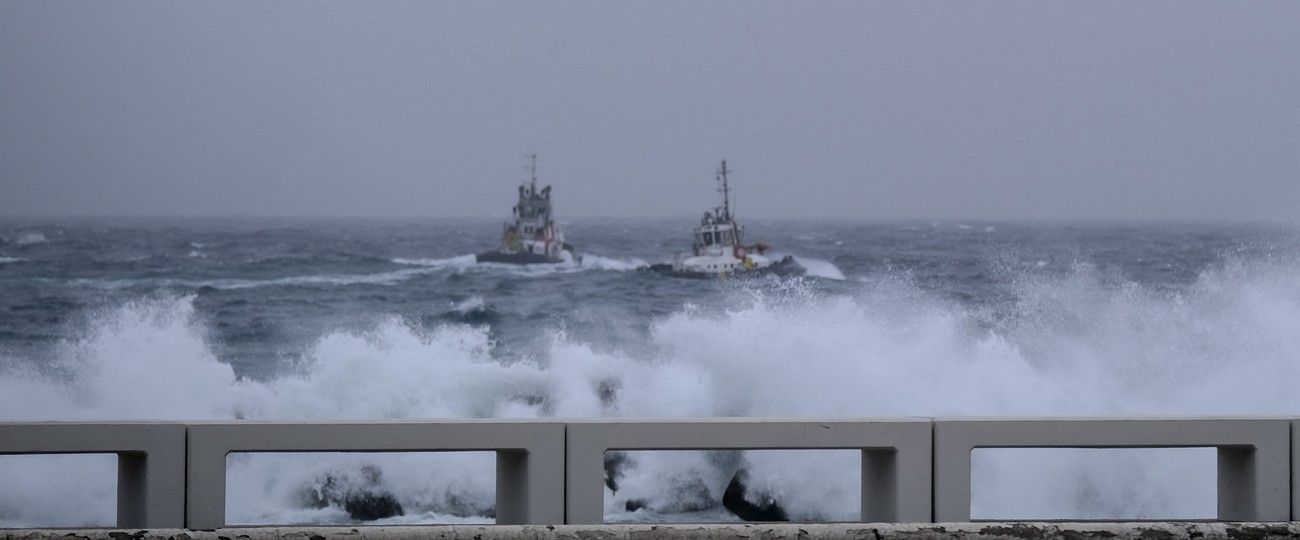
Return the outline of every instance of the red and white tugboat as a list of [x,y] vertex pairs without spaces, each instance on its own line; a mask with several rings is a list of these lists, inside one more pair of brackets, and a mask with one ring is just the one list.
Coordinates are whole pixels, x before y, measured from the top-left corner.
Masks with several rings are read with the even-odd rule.
[[671,262],[651,265],[649,270],[677,277],[709,278],[714,277],[746,277],[768,275],[788,276],[805,274],[806,269],[790,256],[775,260],[764,255],[770,246],[763,243],[745,245],[743,229],[735,220],[730,209],[727,163],[724,159],[715,176],[723,199],[721,206],[705,212],[699,225],[695,230],[692,252],[676,253]]
[[530,176],[529,182],[520,185],[518,189],[519,199],[513,210],[514,221],[505,223],[500,246],[497,250],[476,254],[476,260],[480,263],[537,264],[550,264],[570,262],[580,262],[580,257],[575,255],[573,247],[565,242],[563,234],[552,218],[551,185],[537,190],[536,154],[528,155]]

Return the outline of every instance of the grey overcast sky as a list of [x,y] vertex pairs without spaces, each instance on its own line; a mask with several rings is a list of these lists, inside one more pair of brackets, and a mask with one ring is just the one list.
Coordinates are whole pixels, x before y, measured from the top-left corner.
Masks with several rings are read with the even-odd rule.
[[541,178],[554,184],[562,216],[694,216],[714,202],[713,170],[721,157],[730,161],[741,216],[880,219],[1133,219],[1297,221],[1300,211],[1300,1],[1125,1],[835,2],[697,1],[651,2],[207,1],[201,2],[0,0],[0,215],[505,216],[509,211],[527,152],[539,153]]

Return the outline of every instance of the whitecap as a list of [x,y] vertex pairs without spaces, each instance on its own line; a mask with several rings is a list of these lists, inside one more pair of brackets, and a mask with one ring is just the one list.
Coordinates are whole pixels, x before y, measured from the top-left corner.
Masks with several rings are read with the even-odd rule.
[[25,231],[21,231],[10,241],[19,246],[25,246],[48,243],[47,237],[40,230],[29,230]]
[[473,254],[447,258],[394,258],[392,263],[462,271],[474,270],[507,273],[523,276],[539,276],[560,273],[569,273],[587,270],[630,271],[646,266],[646,262],[638,259],[624,260],[599,256],[592,254],[583,254],[580,262],[575,262],[570,253],[565,251],[562,256],[565,260],[561,262],[520,265],[516,264],[489,262],[477,262],[477,257]]
[[616,271],[632,271],[649,266],[646,261],[638,259],[623,260],[604,257],[585,253],[582,257],[581,266],[597,270]]
[[416,277],[438,271],[433,268],[413,268],[384,272],[361,274],[330,274],[304,275],[265,279],[187,279],[165,278],[121,279],[70,279],[69,284],[104,289],[125,289],[143,286],[193,288],[210,288],[222,290],[234,290],[281,286],[305,286],[326,285],[339,286],[362,285],[380,285],[391,286]]
[[468,254],[446,258],[395,258],[390,261],[397,264],[439,268],[450,268],[459,269],[469,267],[477,264],[477,257],[473,254]]
[[846,279],[845,275],[835,264],[830,261],[801,256],[795,256],[796,261],[806,269],[806,275],[821,278],[842,281]]
[[452,311],[463,314],[469,313],[475,311],[481,310],[487,307],[485,300],[481,296],[475,295],[462,301],[453,303],[452,307]]

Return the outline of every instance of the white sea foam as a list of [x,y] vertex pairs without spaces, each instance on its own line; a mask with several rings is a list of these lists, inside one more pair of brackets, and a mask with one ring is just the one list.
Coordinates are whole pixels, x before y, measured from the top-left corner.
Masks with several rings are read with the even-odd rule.
[[18,232],[10,241],[16,245],[21,246],[25,246],[48,243],[47,237],[40,230],[27,230]]
[[[223,290],[233,290],[280,286],[342,286],[368,284],[373,285],[394,285],[419,276],[437,272],[437,268],[427,267],[361,274],[328,274],[289,276],[277,278],[261,279],[189,279],[163,278],[121,279],[108,280],[92,279],[71,280],[71,284],[107,289],[121,289],[144,286],[162,287],[211,288]],[[207,258],[205,254],[190,253],[190,257],[198,257]]]
[[619,271],[633,271],[648,266],[646,261],[639,259],[622,260],[589,254],[583,254],[581,264],[584,267],[598,270]]
[[0,264],[9,264],[23,262],[27,260],[27,259],[19,257],[0,256]]
[[[71,527],[112,527],[116,520],[116,475],[117,456],[112,454],[94,454],[90,455],[0,455],[0,477],[5,482],[0,487],[0,529],[52,525]],[[52,481],[55,487],[46,488]]]
[[[849,417],[915,415],[1297,414],[1300,396],[1293,388],[1300,373],[1300,275],[1291,266],[1233,265],[1207,274],[1177,295],[1114,280],[1082,264],[1066,277],[1022,277],[1015,286],[1021,300],[1004,313],[990,314],[929,296],[899,280],[878,279],[853,296],[817,297],[795,286],[778,292],[751,291],[727,312],[688,308],[654,322],[643,350],[659,351],[650,359],[577,342],[557,331],[542,354],[504,362],[492,357],[489,329],[452,324],[424,333],[394,319],[364,334],[340,332],[324,336],[305,354],[311,360],[303,372],[267,381],[242,380],[212,352],[189,299],[130,304],[96,317],[85,338],[63,344],[54,374],[0,371],[0,414],[6,419],[143,418],[293,418],[701,416]],[[1192,516],[1214,509],[1212,483],[1186,481],[1186,472],[1206,456],[1194,455],[1152,462],[1141,457],[1035,458],[1060,467],[1031,479],[1018,472],[1031,469],[1022,458],[978,458],[973,508],[985,515],[1014,514],[1013,493],[1057,492],[1036,502],[1035,511],[1090,516]],[[833,461],[839,472],[816,472],[806,459],[792,460],[748,456],[754,486],[781,491],[792,516],[851,519],[853,507],[838,496],[856,489],[856,463]],[[626,499],[641,498],[669,507],[670,479],[702,478],[716,498],[726,473],[706,457],[644,458],[609,499],[620,512]],[[277,521],[308,514],[285,499],[322,467],[346,467],[324,461],[281,476],[252,462],[232,471],[232,483],[257,481],[237,521]],[[408,490],[402,480],[413,468],[377,461],[413,517],[454,513],[444,496],[449,488],[481,503],[491,491],[491,475],[449,476],[443,465],[424,472],[450,484]],[[78,510],[103,506],[98,477],[77,472],[44,478],[51,491],[61,490],[68,520],[93,519]],[[10,497],[4,514],[11,523],[40,522],[43,503],[25,504]],[[0,485],[19,485],[22,473],[7,465],[0,467]],[[1035,489],[1008,490],[1010,480],[1037,483]],[[615,398],[607,404],[600,395],[611,388]],[[795,479],[817,488],[801,489]]]
[[467,254],[458,256],[446,258],[396,258],[392,260],[392,263],[426,267],[440,268],[463,269],[477,264],[477,257],[473,254]]
[[327,490],[369,489],[373,492],[390,494],[400,501],[404,514],[379,520],[375,524],[429,523],[491,523],[492,519],[485,516],[493,507],[495,455],[490,452],[449,452],[387,454],[371,453],[255,454],[237,453],[228,458],[229,490],[242,496],[230,497],[226,515],[229,524],[256,524],[297,522],[320,523],[347,523],[353,521],[336,500],[323,507],[303,507],[304,493],[319,497]]
[[480,296],[475,295],[462,301],[454,303],[451,310],[462,314],[484,309],[487,307],[485,300]]
[[478,263],[474,254],[442,259],[423,259],[401,258],[393,259],[393,263],[435,268],[448,268],[460,271],[483,271],[515,274],[525,276],[533,276],[577,272],[588,270],[621,271],[632,271],[644,266],[646,262],[639,259],[623,260],[591,254],[583,254],[580,262],[575,262],[568,253],[564,252],[567,261],[556,263],[520,265],[504,263]]
[[486,262],[478,262],[474,253],[450,258],[396,258],[391,261],[395,263],[431,269],[450,270],[460,273],[473,272],[489,272],[515,275],[527,277],[582,271],[582,268],[571,261],[557,263],[521,265],[504,263]]
[[[106,289],[122,289],[142,286],[200,288],[207,287],[224,290],[232,290],[284,286],[394,285],[416,277],[446,271],[458,272],[475,271],[491,272],[530,277],[595,270],[630,271],[645,265],[643,261],[634,259],[630,261],[594,256],[584,257],[582,264],[567,262],[551,264],[518,265],[501,263],[477,263],[474,254],[445,258],[428,258],[422,259],[394,258],[391,262],[412,267],[389,271],[360,274],[323,274],[291,276],[263,279],[187,279],[165,278],[121,279],[108,280],[96,279],[71,280],[71,284]],[[0,264],[24,261],[27,259],[0,257]],[[207,258],[206,253],[191,251],[189,258]]]
[[254,288],[270,286],[313,285],[350,285],[363,284],[392,285],[420,275],[426,274],[431,272],[417,269],[404,269],[394,271],[363,274],[334,274],[295,276],[262,280],[214,280],[201,283],[218,288],[233,289]]
[[827,279],[838,280],[842,281],[847,279],[841,270],[830,261],[801,256],[795,256],[796,261],[806,269],[807,275]]

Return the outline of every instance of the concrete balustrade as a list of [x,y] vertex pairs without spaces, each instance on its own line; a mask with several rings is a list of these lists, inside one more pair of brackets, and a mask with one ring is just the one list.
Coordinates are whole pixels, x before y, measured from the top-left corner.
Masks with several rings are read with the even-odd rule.
[[497,455],[496,482],[496,520],[503,524],[564,523],[564,423],[548,421],[438,420],[349,423],[341,422],[288,423],[280,422],[231,422],[191,424],[188,437],[187,526],[196,529],[209,529],[224,526],[225,515],[227,454],[234,452],[312,452],[335,451],[379,452],[462,451],[495,451]]
[[1165,448],[1212,447],[1218,450],[1218,518],[1224,520],[1257,521],[1285,521],[1290,518],[1291,426],[1288,420],[1268,419],[939,419],[934,421],[935,475],[935,522],[970,522],[971,452],[973,448]]
[[869,421],[829,420],[824,421],[736,418],[700,420],[619,420],[573,421],[568,424],[566,470],[568,523],[587,524],[603,522],[603,460],[605,452],[613,450],[829,449],[856,449],[862,452],[861,521],[929,521],[931,513],[931,432],[929,419],[874,419]]
[[432,420],[362,422],[226,422],[174,423],[82,422],[0,423],[0,454],[114,453],[119,456],[118,527],[214,529],[225,525],[227,455],[233,452],[377,452],[494,451],[497,456],[497,521],[504,524],[600,524],[603,520],[603,459],[607,451],[649,450],[852,449],[862,452],[862,520],[878,522],[961,522],[970,521],[971,453],[974,448],[1217,448],[1218,455],[1219,520],[1284,521],[1300,515],[1300,491],[1292,492],[1291,476],[1300,463],[1300,420],[1260,418],[1094,419],[936,419],[788,420],[738,418],[724,419],[638,420],[616,419],[558,421]]
[[41,423],[0,423],[0,454],[77,454],[112,453],[118,456],[117,526],[139,528],[171,528],[185,526],[185,455],[186,425],[177,423],[111,422],[45,422]]

